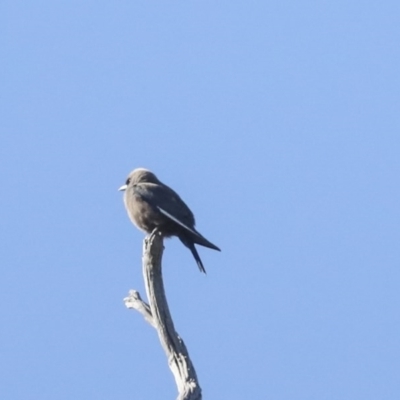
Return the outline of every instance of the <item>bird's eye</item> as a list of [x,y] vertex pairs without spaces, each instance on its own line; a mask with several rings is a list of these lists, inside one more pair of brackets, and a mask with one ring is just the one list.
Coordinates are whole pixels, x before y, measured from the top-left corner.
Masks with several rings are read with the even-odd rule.
[[131,181],[131,178],[128,178],[126,181],[126,185],[129,185]]

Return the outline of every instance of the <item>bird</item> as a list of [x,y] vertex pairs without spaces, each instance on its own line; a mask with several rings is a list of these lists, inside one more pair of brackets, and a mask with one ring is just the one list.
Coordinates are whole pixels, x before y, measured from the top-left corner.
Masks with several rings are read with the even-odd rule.
[[175,191],[160,181],[154,173],[144,168],[136,168],[128,176],[125,183],[117,190],[124,191],[124,203],[129,217],[133,224],[141,230],[147,233],[152,233],[156,228],[164,238],[176,236],[191,252],[201,272],[206,273],[206,271],[195,246],[197,244],[214,250],[221,251],[220,248],[209,241],[195,229],[195,218],[192,211]]

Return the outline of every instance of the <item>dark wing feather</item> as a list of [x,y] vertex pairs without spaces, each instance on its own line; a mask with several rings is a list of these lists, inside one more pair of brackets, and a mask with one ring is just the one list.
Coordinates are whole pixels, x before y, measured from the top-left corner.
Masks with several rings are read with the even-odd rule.
[[146,201],[156,211],[157,211],[170,221],[174,223],[180,230],[186,232],[186,236],[190,237],[194,243],[216,250],[220,251],[220,249],[205,238],[194,228],[195,223],[195,219],[193,214],[189,208],[176,192],[167,186],[162,184],[144,183],[136,184],[134,191],[136,195],[140,196],[142,200]]

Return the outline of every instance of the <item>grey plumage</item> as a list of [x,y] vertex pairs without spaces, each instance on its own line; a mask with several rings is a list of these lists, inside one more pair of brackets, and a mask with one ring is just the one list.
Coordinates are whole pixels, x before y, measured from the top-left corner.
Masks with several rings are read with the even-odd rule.
[[140,229],[150,234],[156,227],[164,237],[177,236],[185,246],[190,249],[198,265],[200,271],[205,272],[203,264],[196,249],[195,243],[215,250],[221,250],[205,238],[195,229],[195,219],[193,214],[189,208],[176,192],[161,182],[151,171],[141,168],[132,171],[127,178],[125,185],[121,186],[119,190],[124,191],[124,203],[131,221]]

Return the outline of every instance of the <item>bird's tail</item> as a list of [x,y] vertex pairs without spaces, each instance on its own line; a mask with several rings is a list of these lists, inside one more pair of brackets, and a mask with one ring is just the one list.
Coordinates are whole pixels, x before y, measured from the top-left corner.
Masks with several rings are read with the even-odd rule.
[[202,272],[206,274],[206,271],[201,260],[193,241],[184,237],[179,237],[179,238],[184,245],[188,248],[189,248],[192,254],[195,259],[200,270]]

